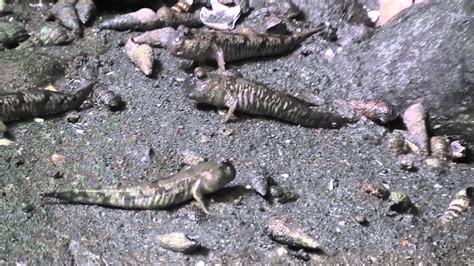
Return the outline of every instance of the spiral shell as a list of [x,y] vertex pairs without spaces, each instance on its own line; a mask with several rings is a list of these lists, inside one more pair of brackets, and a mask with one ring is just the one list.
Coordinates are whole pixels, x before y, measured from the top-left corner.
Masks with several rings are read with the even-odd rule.
[[455,197],[450,203],[447,210],[446,211],[442,216],[440,219],[442,224],[446,224],[452,221],[456,218],[461,216],[469,207],[471,203],[472,198],[474,195],[474,187],[469,187],[459,191],[455,196]]
[[289,224],[279,219],[272,219],[268,227],[268,232],[271,238],[277,242],[293,247],[307,249],[311,250],[320,249],[320,243],[312,237],[306,233],[298,226],[293,224]]
[[39,33],[37,37],[40,43],[45,46],[49,46],[66,44],[70,43],[73,39],[74,38],[70,36],[68,31],[63,27],[55,23],[47,23],[46,25],[41,28]]
[[193,3],[193,0],[179,0],[176,4],[171,7],[171,11],[172,10],[177,13],[185,13],[190,11],[192,7]]

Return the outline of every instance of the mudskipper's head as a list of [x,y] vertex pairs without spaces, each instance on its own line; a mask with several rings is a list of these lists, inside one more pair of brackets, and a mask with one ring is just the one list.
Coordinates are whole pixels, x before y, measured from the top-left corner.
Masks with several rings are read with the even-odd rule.
[[190,39],[192,36],[192,34],[189,28],[183,26],[179,26],[173,36],[173,40],[172,41],[168,43],[168,49],[172,54],[176,56],[181,57],[185,56],[186,53],[187,55],[187,49],[186,40]]
[[212,76],[213,75],[209,76],[204,69],[197,67],[194,72],[194,76],[187,78],[184,82],[184,87],[187,97],[199,103],[203,103],[217,106],[219,107],[223,105],[223,97],[224,99],[223,90],[219,86],[217,79]]
[[234,179],[236,175],[236,171],[233,165],[229,160],[225,159],[221,159],[220,161],[214,161],[206,162],[207,168],[203,176],[202,182],[202,186],[203,190],[207,193],[211,193],[216,191],[223,187],[229,183]]

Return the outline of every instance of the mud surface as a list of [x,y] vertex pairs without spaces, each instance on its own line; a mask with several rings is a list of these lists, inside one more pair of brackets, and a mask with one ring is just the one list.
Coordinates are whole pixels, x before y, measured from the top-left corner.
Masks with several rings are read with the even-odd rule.
[[[450,164],[440,169],[430,168],[421,159],[414,161],[418,171],[408,172],[401,169],[400,158],[390,153],[385,144],[391,129],[362,121],[339,130],[318,130],[305,128],[274,120],[240,114],[232,123],[222,124],[222,116],[213,108],[197,106],[183,95],[182,81],[190,75],[180,68],[181,62],[162,50],[155,49],[157,63],[151,78],[146,77],[130,63],[123,50],[123,45],[131,33],[96,30],[94,26],[113,14],[101,13],[92,26],[86,29],[85,37],[68,46],[38,48],[26,51],[8,50],[0,52],[2,89],[18,89],[52,83],[59,89],[72,90],[85,65],[98,65],[98,88],[110,89],[120,94],[126,103],[124,111],[112,112],[98,102],[97,93],[82,106],[79,123],[68,123],[66,115],[46,119],[42,122],[24,121],[7,124],[16,143],[0,148],[0,262],[52,263],[67,262],[125,263],[248,262],[302,262],[297,256],[276,254],[281,245],[268,238],[266,227],[272,217],[295,222],[320,241],[324,252],[310,254],[311,262],[408,262],[473,263],[473,208],[448,226],[440,227],[439,218],[456,192],[473,183],[474,165],[469,163]],[[473,146],[473,65],[472,8],[467,0],[423,4],[406,11],[397,19],[375,31],[346,16],[337,20],[328,6],[325,12],[309,12],[306,16],[308,27],[315,26],[322,15],[338,22],[339,42],[328,42],[317,36],[311,37],[297,50],[285,56],[228,65],[249,78],[317,103],[334,103],[341,99],[384,98],[403,108],[423,96],[440,132],[459,136]],[[193,202],[164,211],[130,211],[92,206],[49,204],[38,195],[46,191],[135,184],[165,177],[184,168],[179,159],[186,150],[209,158],[232,157],[237,169],[237,178],[226,188],[208,198],[211,215],[204,215]],[[362,179],[384,183],[393,191],[405,191],[419,208],[419,214],[388,216],[388,202],[371,197],[357,188]],[[297,200],[283,204],[274,198],[264,199],[250,189],[253,170],[262,165],[267,168],[275,184],[298,195]],[[159,248],[155,235],[181,230],[207,247],[194,255],[184,255]],[[29,31],[37,30],[43,19],[38,9],[25,5],[19,18]],[[364,214],[369,222],[365,227],[355,220]],[[53,163],[52,154],[63,155],[65,160]],[[307,10],[310,1],[294,1]],[[372,8],[374,0],[367,3]]]

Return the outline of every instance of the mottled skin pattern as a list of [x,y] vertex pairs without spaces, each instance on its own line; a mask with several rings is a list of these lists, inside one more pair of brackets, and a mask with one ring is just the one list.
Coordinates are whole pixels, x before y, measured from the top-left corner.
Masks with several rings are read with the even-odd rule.
[[294,49],[302,42],[310,36],[322,30],[325,26],[321,26],[316,29],[308,32],[291,35],[265,34],[248,34],[232,32],[227,32],[203,30],[193,30],[183,27],[179,27],[175,38],[168,48],[171,53],[178,57],[200,62],[210,60],[216,60],[221,70],[225,70],[225,62],[235,61],[252,58],[281,54]]
[[75,190],[60,192],[55,192],[43,194],[46,197],[54,197],[71,203],[92,204],[110,207],[129,209],[158,209],[165,208],[182,203],[194,198],[205,212],[208,212],[204,200],[204,194],[213,193],[223,187],[234,179],[236,174],[236,170],[230,162],[226,161],[217,162],[213,161],[202,162],[193,167],[182,171],[168,178],[155,181],[149,184],[126,188],[112,188],[92,190]]
[[71,94],[37,89],[33,89],[11,93],[0,93],[0,121],[7,122],[27,118],[51,115],[62,113],[72,109],[78,108],[88,96],[92,90],[93,86],[92,82],[80,90]]
[[297,98],[269,88],[261,84],[252,82],[241,77],[213,74],[208,73],[195,75],[198,77],[189,79],[184,83],[187,90],[188,97],[200,103],[204,103],[220,107],[225,107],[229,108],[223,122],[227,122],[236,110],[256,115],[261,115],[273,117],[292,123],[308,127],[323,128],[334,128],[341,127],[351,121],[336,114],[316,111],[313,105]]
[[471,204],[471,200],[474,195],[474,189],[473,187],[469,187],[467,188],[462,190],[458,192],[455,196],[454,200],[451,201],[448,208],[441,218],[441,220],[440,218],[442,224],[446,224],[450,222],[456,218],[462,215],[462,213],[466,211],[469,207]]

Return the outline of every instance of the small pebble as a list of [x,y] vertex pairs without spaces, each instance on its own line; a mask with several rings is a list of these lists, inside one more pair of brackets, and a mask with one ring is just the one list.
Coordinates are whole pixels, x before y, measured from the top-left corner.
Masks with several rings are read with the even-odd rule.
[[22,203],[22,211],[25,211],[23,212],[28,213],[34,210],[34,205],[29,203]]
[[58,171],[56,171],[53,175],[53,179],[62,179],[64,175],[63,174],[62,172]]
[[358,215],[355,217],[355,221],[361,225],[364,226],[368,226],[369,222],[366,216],[364,215]]
[[176,252],[187,253],[191,253],[197,250],[201,245],[195,241],[191,239],[183,233],[179,232],[174,232],[172,233],[162,234],[157,236],[156,238],[161,247]]
[[74,112],[74,113],[69,114],[67,117],[67,121],[70,123],[76,123],[80,120],[81,116],[77,113]]
[[413,172],[417,170],[414,164],[414,158],[411,156],[403,156],[400,160],[399,164],[401,169],[406,171]]

